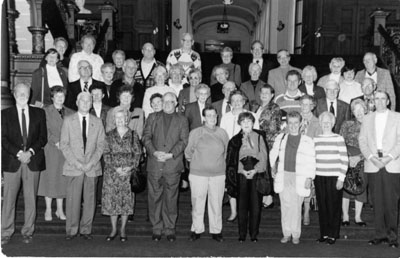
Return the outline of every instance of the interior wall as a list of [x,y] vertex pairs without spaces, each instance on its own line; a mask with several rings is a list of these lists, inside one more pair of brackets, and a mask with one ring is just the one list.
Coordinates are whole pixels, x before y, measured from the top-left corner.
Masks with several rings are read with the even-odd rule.
[[[296,0],[271,0],[270,38],[270,44],[269,53],[276,53],[281,49],[287,49],[290,53],[294,53],[294,45],[295,23],[295,16]],[[278,27],[281,21],[284,26],[279,32]]]

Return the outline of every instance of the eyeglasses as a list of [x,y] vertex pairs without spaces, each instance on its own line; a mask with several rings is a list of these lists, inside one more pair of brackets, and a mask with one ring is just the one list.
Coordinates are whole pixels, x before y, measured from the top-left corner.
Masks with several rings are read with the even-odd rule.
[[81,69],[86,70],[91,70],[91,67],[89,66],[83,66],[79,67],[80,71]]

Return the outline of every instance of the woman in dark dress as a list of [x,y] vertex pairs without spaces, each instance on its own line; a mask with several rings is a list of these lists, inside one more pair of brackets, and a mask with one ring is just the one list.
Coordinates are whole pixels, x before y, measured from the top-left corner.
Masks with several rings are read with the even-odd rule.
[[211,85],[211,101],[214,102],[218,101],[224,98],[223,92],[222,91],[223,85],[227,82],[229,77],[229,73],[228,69],[224,66],[221,65],[214,68],[213,75],[217,82]]
[[103,181],[102,200],[102,214],[110,216],[112,229],[111,234],[105,239],[110,242],[117,236],[117,219],[120,214],[121,217],[120,240],[124,243],[127,239],[125,229],[128,217],[128,215],[133,214],[133,203],[130,185],[130,177],[132,173],[136,173],[142,152],[142,150],[138,135],[127,126],[127,118],[125,109],[119,107],[115,107],[113,112],[115,120],[116,128],[107,133],[106,138],[107,143],[104,150],[104,158],[105,164]]

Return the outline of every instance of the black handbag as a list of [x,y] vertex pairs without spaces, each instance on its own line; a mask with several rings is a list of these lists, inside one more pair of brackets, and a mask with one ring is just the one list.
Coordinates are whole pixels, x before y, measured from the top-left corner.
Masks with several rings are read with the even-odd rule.
[[350,194],[354,195],[358,195],[362,194],[365,190],[365,184],[363,179],[361,175],[361,172],[364,168],[364,161],[359,161],[355,167],[352,167],[348,168],[344,182],[344,190]]

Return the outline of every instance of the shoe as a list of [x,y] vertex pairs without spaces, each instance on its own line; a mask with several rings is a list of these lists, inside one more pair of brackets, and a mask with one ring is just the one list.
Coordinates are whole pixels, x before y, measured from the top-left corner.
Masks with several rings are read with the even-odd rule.
[[80,234],[80,237],[84,238],[86,240],[92,240],[93,238],[91,234]]
[[245,242],[245,238],[240,237],[238,240],[240,244],[241,243]]
[[56,210],[55,214],[58,219],[62,220],[66,220],[66,218],[65,214],[61,213],[60,213],[57,211]]
[[322,237],[316,240],[318,243],[322,243],[327,241],[329,239],[327,238],[329,237],[325,236],[323,237]]
[[184,187],[186,188],[180,187],[179,192],[183,192],[181,193],[189,191],[189,187]]
[[223,242],[224,241],[223,237],[221,233],[217,234],[212,234],[212,239],[213,239],[218,242]]
[[122,242],[126,242],[128,238],[127,237],[127,236],[122,237],[124,236],[120,236],[120,241]]
[[66,235],[65,239],[68,241],[71,240],[77,236],[78,235]]
[[176,241],[176,237],[175,234],[169,234],[171,235],[167,235],[167,237],[166,237],[169,242],[173,242]]
[[296,245],[300,243],[300,239],[298,238],[292,238],[292,243]]
[[[350,225],[350,222],[348,221],[342,221],[341,225],[346,227]],[[357,223],[356,222],[356,224],[357,224]]]
[[11,237],[7,236],[5,236],[1,238],[1,245],[5,245],[8,244],[11,239]]
[[161,239],[161,235],[159,234],[153,234],[152,236],[152,240],[156,242],[160,241]]
[[335,238],[328,238],[326,242],[327,242],[327,245],[331,245],[335,244],[336,240]]
[[113,241],[118,234],[117,233],[112,236],[110,235],[106,237],[106,241]]
[[395,240],[391,240],[390,242],[389,240],[389,247],[394,248],[398,248],[399,247],[399,243]]
[[263,203],[264,210],[265,209],[270,209],[274,208],[274,202],[272,202],[272,203],[268,205],[268,204]]
[[22,242],[26,244],[30,244],[32,241],[32,235],[23,235],[23,239]]
[[128,215],[128,222],[133,222],[134,220],[134,215],[132,214],[130,215]]
[[291,239],[291,237],[289,236],[286,237],[285,235],[280,241],[282,243],[288,243]]
[[252,238],[251,241],[252,242],[256,243],[257,241],[258,243],[258,239],[256,238]]
[[355,222],[355,224],[361,227],[366,227],[367,224],[365,222],[361,221],[362,222]]
[[371,245],[378,245],[384,243],[388,243],[388,239],[386,238],[382,238],[378,239],[380,238],[376,238],[374,239],[369,241],[368,244]]
[[200,238],[201,234],[198,234],[194,232],[191,232],[191,234],[189,238],[190,239],[188,240],[193,242]]
[[226,222],[231,223],[235,222],[235,221],[237,217],[237,215],[233,218],[232,219],[232,214],[230,217],[226,219]]
[[45,214],[44,212],[44,217],[45,221],[52,221],[52,217],[51,210],[49,211],[46,210]]
[[306,215],[303,219],[303,225],[307,226],[310,225],[310,217],[308,216],[307,218]]

